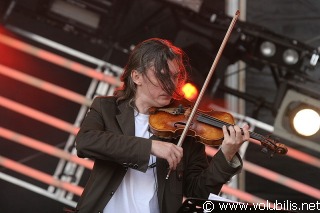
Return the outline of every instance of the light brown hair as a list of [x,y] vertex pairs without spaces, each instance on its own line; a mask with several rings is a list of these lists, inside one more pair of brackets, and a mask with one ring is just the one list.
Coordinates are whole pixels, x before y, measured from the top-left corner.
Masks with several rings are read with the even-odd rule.
[[[173,96],[174,99],[181,99],[182,95],[181,88],[185,82],[187,77],[187,72],[186,67],[190,68],[189,67],[188,58],[183,50],[173,45],[170,41],[163,39],[155,38],[151,38],[140,43],[135,47],[131,53],[127,64],[121,77],[121,81],[124,83],[122,88],[118,89],[115,93],[118,102],[122,100],[130,100],[130,105],[134,107],[134,99],[136,91],[136,86],[131,77],[131,73],[134,69],[146,76],[146,72],[150,67],[154,66],[156,78],[159,80],[160,85],[168,94]],[[175,60],[179,66],[178,83],[173,82],[171,77],[172,73],[169,69],[168,60]]]

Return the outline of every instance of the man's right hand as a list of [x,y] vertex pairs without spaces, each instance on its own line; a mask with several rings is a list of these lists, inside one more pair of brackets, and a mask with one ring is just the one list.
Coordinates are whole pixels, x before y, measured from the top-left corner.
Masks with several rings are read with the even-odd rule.
[[157,157],[161,158],[166,159],[169,165],[169,169],[171,170],[175,170],[178,164],[181,160],[183,156],[183,148],[171,143],[156,140],[152,140],[151,154],[155,155]]

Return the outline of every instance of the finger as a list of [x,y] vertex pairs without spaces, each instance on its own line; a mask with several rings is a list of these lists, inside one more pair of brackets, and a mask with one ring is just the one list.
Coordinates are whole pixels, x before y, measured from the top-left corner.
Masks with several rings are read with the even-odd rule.
[[178,145],[172,144],[170,142],[169,152],[173,153],[177,158],[181,158],[183,155],[183,151],[182,147],[176,146]]
[[237,126],[234,126],[235,135],[236,139],[236,142],[242,142],[243,141],[243,137],[242,132],[240,127],[236,125]]
[[238,133],[242,134],[241,129],[238,125],[234,125],[236,126],[233,126],[234,130],[238,135]]
[[179,162],[183,156],[183,149],[180,147],[176,146],[174,150],[174,153],[178,160]]
[[228,128],[229,132],[229,135],[233,138],[234,138],[236,134],[235,131],[234,126],[230,125]]
[[242,128],[246,130],[249,130],[249,125],[246,123],[245,123]]
[[175,170],[176,170],[177,164],[178,164],[177,159],[177,157],[173,154],[171,155],[172,163],[172,169]]
[[222,128],[224,136],[225,137],[229,135],[226,125],[225,127],[225,124]]
[[177,167],[180,162],[182,158],[182,154],[180,151],[177,155],[176,152],[174,156],[175,158],[175,166]]
[[249,140],[250,136],[249,128],[250,128],[248,124],[246,130],[247,130],[245,134],[246,140]]
[[242,129],[243,129],[244,134],[243,137],[244,142],[245,141],[249,140],[250,136],[250,132],[248,131],[249,129],[249,125],[247,124],[245,124]]
[[172,161],[171,157],[169,157],[166,159],[169,165],[169,169],[172,169],[173,167],[173,159]]

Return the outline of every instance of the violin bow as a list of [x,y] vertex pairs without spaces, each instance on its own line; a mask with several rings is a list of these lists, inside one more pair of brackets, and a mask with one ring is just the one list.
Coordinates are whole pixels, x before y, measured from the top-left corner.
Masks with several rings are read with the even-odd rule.
[[[240,15],[240,11],[238,10],[237,10],[231,22],[224,38],[219,49],[214,61],[207,76],[202,88],[196,101],[190,114],[184,129],[177,144],[177,146],[181,147],[186,136],[189,128],[196,113],[197,109],[204,94],[206,89],[219,61],[226,44],[229,38],[237,20]],[[170,175],[171,171],[170,169],[165,179],[168,179]]]

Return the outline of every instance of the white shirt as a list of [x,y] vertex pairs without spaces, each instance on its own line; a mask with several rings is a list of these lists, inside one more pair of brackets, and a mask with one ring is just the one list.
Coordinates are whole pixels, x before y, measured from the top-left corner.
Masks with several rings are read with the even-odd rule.
[[[111,199],[104,209],[103,213],[112,213],[116,212],[131,213],[159,213],[159,208],[157,196],[156,166],[155,168],[148,168],[145,173],[129,168],[123,180]],[[151,134],[148,130],[148,125],[149,115],[142,114],[135,111],[135,136],[140,137],[146,138],[150,138]],[[150,165],[156,162],[156,157],[150,154],[149,165]]]

